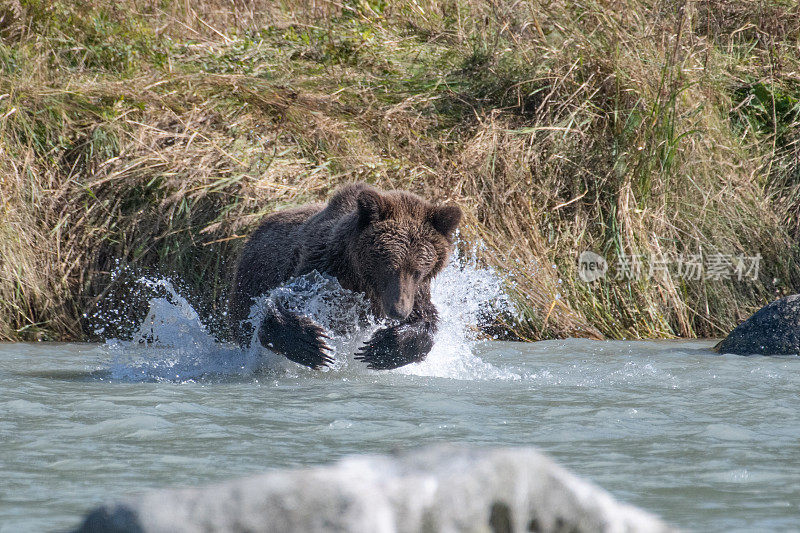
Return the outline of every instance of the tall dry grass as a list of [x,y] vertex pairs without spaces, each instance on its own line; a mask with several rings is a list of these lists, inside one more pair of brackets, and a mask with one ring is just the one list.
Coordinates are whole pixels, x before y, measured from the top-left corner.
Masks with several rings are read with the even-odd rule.
[[[800,99],[798,7],[785,1],[628,1],[537,2],[449,0],[276,2],[191,0],[175,2],[93,0],[85,5],[30,0],[7,3],[0,11],[0,199],[0,338],[82,339],[94,328],[87,319],[103,298],[125,299],[126,279],[111,272],[156,272],[180,278],[209,317],[219,316],[236,251],[262,215],[274,209],[324,198],[336,185],[353,179],[413,190],[435,199],[457,201],[467,212],[462,235],[467,243],[479,243],[483,260],[503,272],[523,314],[501,318],[517,337],[531,339],[566,336],[619,337],[720,336],[755,308],[778,295],[797,291]],[[676,259],[700,252],[763,256],[758,280],[688,280],[674,272],[635,280],[607,278],[589,285],[578,278],[577,256],[590,249],[615,262],[622,254]]]

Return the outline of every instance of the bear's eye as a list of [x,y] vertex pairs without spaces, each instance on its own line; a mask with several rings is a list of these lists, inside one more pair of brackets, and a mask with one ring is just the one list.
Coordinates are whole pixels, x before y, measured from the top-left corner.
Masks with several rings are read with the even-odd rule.
[[413,273],[413,277],[415,281],[419,281],[422,277],[422,272],[419,270],[415,270]]

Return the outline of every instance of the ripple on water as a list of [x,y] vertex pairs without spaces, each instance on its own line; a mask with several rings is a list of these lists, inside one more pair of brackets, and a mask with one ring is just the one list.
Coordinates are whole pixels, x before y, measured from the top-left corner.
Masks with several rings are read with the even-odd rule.
[[12,417],[18,416],[21,417],[47,417],[52,415],[53,409],[43,404],[22,399],[19,399],[0,403],[0,410],[5,416]]
[[161,417],[146,415],[136,415],[127,417],[110,419],[91,424],[83,424],[70,430],[60,432],[65,436],[95,437],[106,436],[124,436],[128,438],[137,438],[137,434],[149,438],[163,434],[163,430],[174,425]]

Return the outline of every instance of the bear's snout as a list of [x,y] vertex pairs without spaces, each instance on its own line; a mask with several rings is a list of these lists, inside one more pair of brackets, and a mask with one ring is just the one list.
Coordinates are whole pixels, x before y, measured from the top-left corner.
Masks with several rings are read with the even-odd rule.
[[397,279],[389,283],[384,293],[383,306],[384,313],[390,318],[398,320],[404,320],[409,316],[413,308],[414,302],[414,288],[408,280]]
[[393,305],[388,309],[387,314],[390,318],[399,320],[403,320],[407,318],[411,312],[412,306],[410,305],[403,306],[398,303]]

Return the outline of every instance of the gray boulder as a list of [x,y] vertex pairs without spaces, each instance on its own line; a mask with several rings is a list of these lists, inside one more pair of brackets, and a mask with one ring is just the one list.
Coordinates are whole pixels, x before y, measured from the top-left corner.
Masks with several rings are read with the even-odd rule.
[[275,471],[258,476],[201,488],[153,491],[96,509],[88,515],[78,532],[274,532],[278,533],[351,532],[494,532],[664,532],[672,530],[653,515],[629,505],[618,502],[606,491],[573,475],[532,448],[471,449],[447,445],[439,446],[385,456],[355,456],[329,466],[304,469]]
[[745,355],[755,354],[770,355],[800,355],[800,294],[795,294],[775,301],[762,308],[738,326],[722,341],[715,348],[718,352]]

